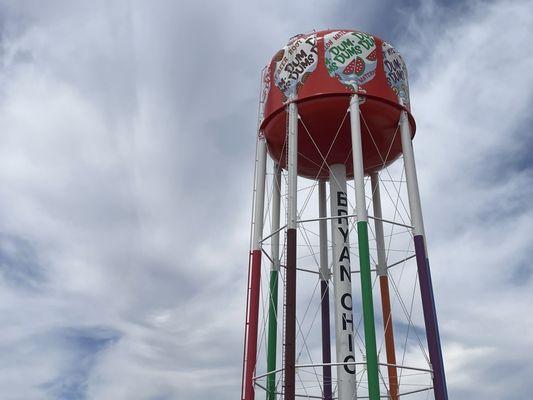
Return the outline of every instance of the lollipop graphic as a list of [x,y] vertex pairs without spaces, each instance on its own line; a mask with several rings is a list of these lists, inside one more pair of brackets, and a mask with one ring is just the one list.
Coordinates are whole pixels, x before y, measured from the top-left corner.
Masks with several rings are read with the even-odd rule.
[[408,109],[410,109],[410,105],[408,81],[407,68],[400,54],[390,44],[383,42],[382,47],[384,68],[388,84],[398,97],[400,103]]
[[325,50],[325,62],[329,75],[335,77],[343,84],[354,90],[360,89],[360,87],[374,78],[376,71],[377,58],[375,42],[374,38],[370,35],[362,32],[344,31],[334,31],[324,36]]
[[316,35],[312,35],[297,38],[289,43],[274,56],[275,65],[274,76],[275,85],[281,90],[285,98],[292,98],[296,97],[298,91],[305,81],[310,73],[315,70],[318,60],[318,53],[316,43]]

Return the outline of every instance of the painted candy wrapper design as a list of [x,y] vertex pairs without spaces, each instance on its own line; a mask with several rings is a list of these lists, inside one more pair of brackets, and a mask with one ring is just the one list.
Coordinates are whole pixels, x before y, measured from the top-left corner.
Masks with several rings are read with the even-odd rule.
[[372,36],[362,32],[340,31],[334,31],[324,36],[325,58],[326,67],[330,76],[335,76],[342,84],[346,85],[355,90],[361,86],[374,78],[376,71],[377,59],[375,41]]
[[402,58],[395,48],[383,41],[382,49],[383,55],[384,69],[388,84],[397,96],[400,103],[406,108],[410,109],[410,105],[408,81],[407,68]]
[[275,84],[283,93],[286,98],[296,97],[299,88],[303,85],[309,74],[315,70],[318,60],[318,53],[316,43],[316,35],[309,36],[298,38],[287,45],[275,55],[274,59],[275,63],[274,80]]

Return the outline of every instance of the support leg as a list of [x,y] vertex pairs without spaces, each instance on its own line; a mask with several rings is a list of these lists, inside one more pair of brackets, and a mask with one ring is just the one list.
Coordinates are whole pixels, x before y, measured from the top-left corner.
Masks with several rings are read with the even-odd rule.
[[[270,286],[268,326],[267,357],[267,372],[271,372],[276,370],[277,337],[277,320],[278,314],[277,310],[278,302],[278,285],[279,263],[279,232],[271,237],[271,255],[272,261],[270,276]],[[272,196],[272,213],[271,232],[278,232],[280,223],[280,197],[281,169],[276,165],[274,165],[273,191]],[[271,373],[267,378],[267,400],[276,400],[276,373]]]
[[388,367],[389,395],[391,400],[398,400],[398,378],[396,364],[396,359],[392,317],[390,299],[388,276],[387,263],[385,249],[384,233],[383,229],[381,200],[380,196],[379,177],[377,172],[371,174],[371,178],[373,205],[374,215],[377,219],[374,219],[377,252],[378,258],[377,273],[379,277],[382,309],[384,329],[386,354]]
[[[328,283],[330,276],[330,272],[328,262],[328,249],[327,226],[327,221],[323,219],[319,221],[320,260],[321,305],[322,339],[322,362],[325,364],[331,364],[331,354],[329,300],[329,287]],[[330,365],[323,365],[323,400],[332,400],[332,378]],[[326,196],[326,184],[322,179],[319,183],[319,218],[327,217]]]
[[433,380],[435,400],[448,400],[447,390],[436,310],[428,258],[427,253],[419,192],[411,133],[407,112],[402,111],[400,119],[400,129],[409,202],[412,223],[417,264],[422,302],[430,361],[433,372]]
[[258,325],[260,290],[261,256],[261,240],[263,232],[264,196],[266,169],[266,144],[264,138],[258,137],[258,145],[257,152],[255,186],[256,190],[255,195],[254,210],[252,246],[250,257],[249,273],[247,297],[247,310],[245,332],[245,345],[243,365],[243,378],[241,390],[241,399],[246,400],[254,400],[255,394],[253,380],[256,366]]
[[295,352],[296,330],[296,274],[297,242],[296,236],[297,220],[297,143],[298,114],[296,102],[291,101],[288,106],[289,129],[288,136],[288,160],[287,164],[288,174],[288,206],[287,239],[286,283],[285,328],[285,362],[284,369],[285,377],[284,400],[295,400]]
[[[331,215],[340,217],[331,219],[333,271],[335,329],[336,345],[336,360],[340,363],[355,363],[354,338],[354,325],[349,244],[349,226],[347,217],[342,217],[349,214],[346,188],[346,168],[344,164],[335,164],[330,167],[330,193]],[[355,365],[339,365],[337,369],[338,393],[339,400],[351,400],[356,398],[356,370]]]
[[354,178],[356,197],[357,226],[359,250],[360,271],[365,339],[365,343],[369,396],[370,400],[380,400],[380,396],[377,353],[376,344],[375,328],[370,261],[368,234],[368,218],[366,208],[362,146],[361,131],[359,111],[359,96],[355,93],[350,100],[350,114]]

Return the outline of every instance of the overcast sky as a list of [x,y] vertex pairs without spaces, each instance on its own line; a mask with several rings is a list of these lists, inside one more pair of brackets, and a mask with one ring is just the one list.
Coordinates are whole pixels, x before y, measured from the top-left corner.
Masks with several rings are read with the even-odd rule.
[[533,106],[533,4],[529,1],[382,1],[328,0],[260,1],[40,1],[0,0],[0,398],[8,400],[49,399],[125,399],[138,400],[195,399],[236,399],[240,392],[244,303],[259,74],[263,65],[292,35],[314,29],[353,28],[371,32],[394,44],[404,56],[410,72],[412,109],[418,125],[415,147],[451,400],[527,399],[533,391],[533,262],[533,143],[531,110]]

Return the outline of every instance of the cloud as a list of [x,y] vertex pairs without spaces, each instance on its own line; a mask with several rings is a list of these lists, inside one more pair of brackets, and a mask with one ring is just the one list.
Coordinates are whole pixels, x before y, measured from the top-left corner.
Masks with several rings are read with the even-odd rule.
[[110,346],[120,338],[120,334],[109,329],[97,328],[72,328],[53,333],[52,336],[63,351],[67,348],[69,357],[65,365],[64,370],[60,371],[59,375],[51,381],[43,383],[40,387],[53,398],[70,399],[75,400],[79,399],[82,400],[87,398],[88,377],[100,353]]
[[[451,393],[457,399],[524,397],[518,381],[533,373],[522,355],[533,344],[525,334],[532,321],[525,317],[531,298],[531,164],[529,134],[533,59],[526,49],[531,32],[530,5],[523,1],[460,4],[367,2],[356,7],[347,1],[245,3],[230,0],[216,4],[184,2],[53,2],[3,2],[0,8],[0,251],[1,366],[0,393],[4,399],[163,399],[192,397],[229,399],[239,396],[248,234],[259,70],[290,36],[318,27],[359,27],[392,40],[405,56],[410,69],[413,108],[418,125],[415,147]],[[510,366],[495,379],[499,364]],[[311,295],[314,283],[299,292]]]
[[[527,110],[532,106],[533,81],[529,73],[533,65],[533,57],[524,49],[532,32],[529,6],[524,2],[474,2],[461,14],[447,17],[450,22],[445,29],[430,31],[429,26],[438,23],[444,10],[436,5],[411,22],[417,29],[404,40],[421,39],[418,46],[406,47],[408,62],[410,57],[416,62],[416,78],[412,86],[413,107],[419,128],[415,144],[432,264],[450,385],[451,396],[455,398],[520,397],[523,392],[514,383],[516,378],[511,371],[520,358],[519,353],[525,348],[531,348],[531,342],[518,333],[532,324],[522,318],[530,301],[531,284],[528,264],[532,246],[531,236],[527,232],[532,222],[531,193],[530,120]],[[531,364],[525,363],[520,366],[531,373]],[[501,373],[494,384],[496,369]],[[508,363],[509,373],[503,371]],[[479,382],[493,383],[479,386]]]
[[0,239],[0,269],[4,280],[6,284],[19,288],[28,290],[37,289],[42,285],[46,279],[46,271],[44,266],[40,264],[34,249],[32,245],[26,241],[17,237],[3,236]]

